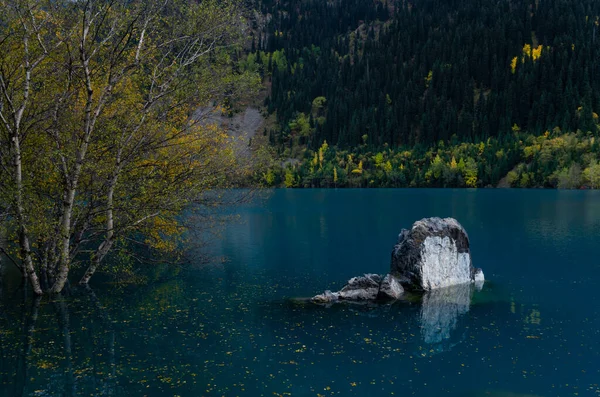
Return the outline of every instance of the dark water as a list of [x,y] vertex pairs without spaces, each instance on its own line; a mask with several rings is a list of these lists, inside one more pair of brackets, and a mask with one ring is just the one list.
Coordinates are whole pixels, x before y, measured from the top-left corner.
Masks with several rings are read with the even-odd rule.
[[[224,258],[215,265],[186,271],[171,281],[140,287],[94,286],[94,292],[76,291],[62,302],[23,300],[22,293],[4,282],[0,316],[0,396],[98,395],[265,396],[406,396],[600,396],[600,194],[593,192],[502,190],[279,190],[261,201],[234,210],[241,219],[228,225],[213,246],[213,254]],[[470,233],[474,264],[484,270],[487,281],[481,292],[466,287],[437,292],[417,301],[406,301],[383,307],[336,306],[327,308],[292,303],[289,299],[340,287],[347,278],[367,272],[387,272],[391,248],[400,229],[425,216],[454,216]]]

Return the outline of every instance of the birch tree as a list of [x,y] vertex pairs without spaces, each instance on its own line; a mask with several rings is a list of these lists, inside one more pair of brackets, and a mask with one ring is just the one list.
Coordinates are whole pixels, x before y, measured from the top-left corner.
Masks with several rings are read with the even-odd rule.
[[[3,189],[6,197],[15,195],[8,209],[14,218],[23,270],[37,294],[60,292],[64,287],[73,264],[83,256],[89,264],[81,283],[87,283],[113,246],[116,237],[144,229],[161,236],[173,231],[175,215],[195,196],[208,189],[222,186],[236,166],[227,136],[217,127],[190,120],[192,110],[211,101],[219,102],[245,77],[233,74],[231,52],[243,39],[245,24],[235,3],[211,0],[197,3],[173,0],[153,1],[50,1],[43,3],[24,0],[3,2],[8,9],[3,17],[7,25],[0,46],[3,57],[0,71],[2,100],[0,107],[3,125],[3,141],[8,143],[9,150],[2,149]],[[27,142],[28,162],[24,162],[22,142],[28,130]],[[40,91],[39,96],[32,98],[32,85]],[[36,227],[35,237],[29,230],[30,224]],[[30,241],[33,237],[36,243],[33,252]]]
[[49,105],[38,87],[43,84],[44,62],[63,44],[60,35],[48,35],[49,30],[59,32],[49,12],[52,6],[47,10],[42,10],[33,3],[16,1],[1,1],[0,6],[2,13],[2,27],[0,59],[0,119],[2,127],[0,164],[2,168],[0,187],[2,188],[2,199],[8,207],[8,215],[13,218],[16,236],[20,250],[21,270],[24,276],[30,279],[34,292],[39,295],[42,291],[33,262],[29,229],[29,217],[31,188],[24,170],[24,158],[28,155],[24,151],[24,141],[36,139],[28,136],[42,123],[49,109]]

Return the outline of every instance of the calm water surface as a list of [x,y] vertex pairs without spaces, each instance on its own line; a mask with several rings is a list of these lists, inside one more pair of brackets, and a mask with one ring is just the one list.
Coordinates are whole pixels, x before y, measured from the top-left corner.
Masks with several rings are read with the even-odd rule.
[[[0,396],[110,395],[253,396],[600,396],[600,194],[595,192],[496,190],[276,190],[248,205],[230,210],[240,218],[227,225],[211,246],[212,255],[219,258],[213,266],[198,266],[169,281],[127,288],[95,284],[93,292],[76,290],[65,301],[35,301],[10,285],[5,274],[0,309]],[[466,287],[437,292],[420,299],[378,307],[340,305],[329,308],[297,304],[289,299],[341,287],[346,279],[367,272],[387,272],[391,250],[399,230],[426,216],[456,217],[470,234],[474,264],[483,269],[487,280],[482,292]]]

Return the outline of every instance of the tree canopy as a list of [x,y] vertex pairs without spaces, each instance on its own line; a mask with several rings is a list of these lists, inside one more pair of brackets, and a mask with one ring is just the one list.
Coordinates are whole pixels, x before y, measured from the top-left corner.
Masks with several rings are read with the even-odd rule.
[[[265,19],[256,24],[248,68],[262,72],[269,95],[264,103],[280,124],[269,132],[269,141],[283,159],[299,158],[300,166],[274,167],[271,180],[273,185],[300,186],[440,186],[467,187],[505,185],[523,187],[591,187],[598,150],[600,99],[600,60],[600,3],[592,0],[502,1],[489,0],[417,1],[384,0],[290,1],[262,0],[256,3]],[[331,166],[321,169],[310,164],[325,141],[329,146]]]
[[197,107],[226,103],[239,85],[253,80],[253,73],[236,73],[233,56],[243,40],[246,27],[239,5],[232,1],[207,0],[198,3],[183,1],[47,1],[12,0],[0,2],[0,199],[5,208],[12,238],[19,250],[12,257],[37,294],[62,291],[73,265],[82,260],[89,265],[81,282],[86,284],[117,240],[143,234],[142,243],[158,249],[174,248],[168,238],[182,235],[176,216],[182,208],[208,190],[225,186],[230,174],[240,174],[239,164],[233,152],[231,140],[220,126],[191,117]]

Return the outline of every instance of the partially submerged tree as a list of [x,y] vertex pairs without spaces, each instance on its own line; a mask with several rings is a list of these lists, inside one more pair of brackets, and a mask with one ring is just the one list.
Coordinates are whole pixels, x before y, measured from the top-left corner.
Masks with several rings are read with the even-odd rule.
[[243,38],[245,24],[238,7],[234,2],[211,0],[193,2],[174,0],[50,1],[0,0],[0,118],[1,124],[0,173],[0,202],[5,203],[16,242],[23,275],[29,279],[36,294],[62,291],[76,258],[87,258],[89,265],[80,283],[87,283],[113,246],[116,238],[144,230],[156,248],[167,248],[163,238],[181,232],[174,219],[182,208],[207,190],[225,186],[228,173],[240,173],[228,136],[216,126],[191,118],[194,109],[210,102],[218,103],[235,92],[236,83],[252,77],[233,74],[231,53]]

